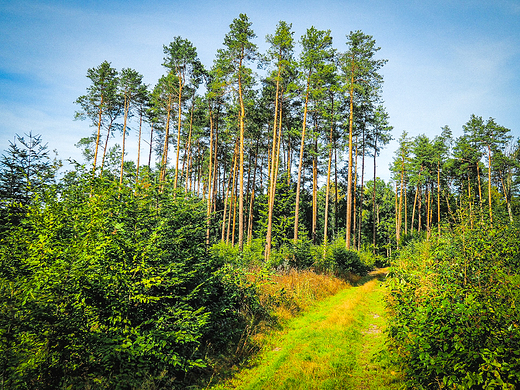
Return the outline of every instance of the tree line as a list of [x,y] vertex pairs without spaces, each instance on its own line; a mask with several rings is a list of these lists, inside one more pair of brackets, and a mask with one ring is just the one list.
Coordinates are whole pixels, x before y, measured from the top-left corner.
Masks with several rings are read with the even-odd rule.
[[460,137],[454,138],[448,126],[443,127],[441,134],[431,139],[424,134],[410,138],[406,132],[402,132],[391,168],[393,180],[395,184],[395,234],[397,243],[404,236],[423,231],[428,239],[431,235],[433,226],[440,234],[443,224],[455,224],[460,213],[468,209],[473,219],[476,214],[485,219],[491,224],[499,216],[512,223],[518,212],[518,199],[520,159],[520,140],[514,140],[510,130],[498,124],[494,118],[484,119],[480,116],[472,114],[463,127],[463,133]]
[[[418,234],[431,235],[434,225],[439,233],[442,223],[451,221],[467,199],[471,210],[487,213],[493,221],[493,207],[506,211],[511,222],[517,209],[519,143],[512,138],[509,129],[473,114],[464,126],[464,135],[455,139],[447,125],[433,140],[424,135],[413,138],[403,131],[391,168],[392,184],[377,178],[377,157],[391,139],[392,127],[382,99],[382,78],[380,71],[387,60],[377,58],[378,47],[372,37],[358,30],[346,35],[346,51],[333,49],[331,32],[310,27],[297,43],[290,23],[280,21],[272,35],[266,37],[269,48],[265,54],[258,51],[252,24],[243,13],[232,22],[211,68],[201,64],[192,42],[179,36],[163,48],[165,73],[153,87],[144,84],[142,74],[132,69],[115,70],[107,60],[87,72],[90,83],[84,95],[78,97],[76,118],[89,120],[94,132],[78,143],[91,166],[92,176],[117,179],[120,187],[134,188],[146,182],[172,186],[174,191],[197,196],[206,203],[207,243],[221,241],[241,248],[255,239],[263,241],[265,259],[269,259],[272,250],[304,240],[325,245],[342,237],[347,249],[369,248],[375,253],[390,255],[400,242]],[[137,161],[127,161],[127,136],[131,131],[137,134]],[[373,174],[369,180],[365,165],[372,158]]]
[[[143,179],[143,169],[161,183],[173,181],[173,188],[195,193],[207,202],[208,226],[218,219],[220,239],[242,247],[262,231],[267,259],[273,244],[273,229],[281,233],[272,223],[280,223],[279,202],[285,191],[291,199],[291,213],[284,209],[285,224],[292,225],[292,233],[287,228],[275,242],[294,242],[307,235],[315,244],[333,239],[343,232],[348,248],[351,244],[355,215],[360,213],[355,203],[358,164],[364,165],[365,155],[372,154],[375,158],[390,139],[391,128],[382,100],[382,77],[379,71],[387,61],[375,58],[379,49],[371,36],[355,30],[346,36],[346,49],[342,52],[333,48],[330,30],[319,30],[311,26],[297,43],[290,23],[280,21],[273,34],[265,38],[270,46],[266,53],[260,53],[254,41],[256,37],[248,17],[242,14],[232,22],[211,68],[202,64],[192,43],[179,36],[163,47],[165,75],[152,87],[145,85],[141,74],[131,69],[115,70],[107,60],[97,67],[89,69],[87,75],[91,82],[86,93],[75,101],[80,107],[75,117],[89,120],[95,132],[80,142],[96,176],[107,174],[108,160],[112,160],[112,175],[117,170],[114,161],[119,154],[118,174],[120,185],[131,185]],[[130,130],[138,133],[137,163],[125,161],[126,136]],[[121,143],[111,150],[109,139],[117,133]],[[322,188],[326,188],[325,207],[321,206]],[[261,69],[262,77],[254,72],[254,66]],[[143,144],[148,145],[144,154]]]

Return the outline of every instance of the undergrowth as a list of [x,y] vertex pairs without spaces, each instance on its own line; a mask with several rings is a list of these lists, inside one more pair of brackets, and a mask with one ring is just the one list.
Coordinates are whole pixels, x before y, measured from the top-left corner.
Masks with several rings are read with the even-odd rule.
[[403,368],[408,388],[419,389],[512,389],[520,387],[520,312],[518,305],[520,298],[520,229],[512,224],[484,220],[476,221],[466,218],[449,232],[428,242],[416,243],[406,248],[394,263],[390,304],[393,316],[389,334],[392,340],[392,350]]

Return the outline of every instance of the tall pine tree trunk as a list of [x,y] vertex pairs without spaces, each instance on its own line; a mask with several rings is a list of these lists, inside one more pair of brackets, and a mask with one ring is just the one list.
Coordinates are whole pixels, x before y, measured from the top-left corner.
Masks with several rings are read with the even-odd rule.
[[183,77],[180,73],[178,76],[179,81],[178,104],[178,128],[176,154],[176,163],[174,183],[174,190],[177,189],[178,176],[179,168],[180,146],[181,131],[182,125],[182,96],[183,84],[182,77]]
[[334,99],[332,94],[331,97],[331,123],[329,141],[329,151],[327,169],[326,193],[325,200],[324,223],[324,258],[326,254],[328,242],[328,211],[329,207],[330,187],[330,181],[331,171],[333,138],[334,108]]
[[278,140],[277,131],[278,127],[277,125],[279,101],[279,84],[281,72],[281,47],[278,57],[278,69],[276,81],[275,103],[275,107],[273,131],[272,152],[269,184],[268,197],[268,223],[266,237],[265,257],[266,261],[269,259],[271,250],[272,234],[272,223],[274,203],[276,187],[276,180],[275,178],[277,169],[272,168],[276,166],[275,162],[277,138]]
[[296,243],[298,239],[299,210],[300,195],[301,177],[302,172],[303,168],[303,158],[305,142],[306,121],[307,117],[308,97],[309,99],[310,82],[311,72],[309,71],[307,82],[306,94],[305,99],[304,108],[304,112],[302,130],[301,139],[300,152],[297,183],[296,194],[295,216],[294,229],[294,243]]
[[352,207],[352,172],[353,152],[352,148],[353,144],[353,113],[354,107],[353,103],[354,99],[354,62],[352,62],[351,79],[351,86],[349,90],[350,100],[349,127],[349,142],[348,146],[349,150],[348,167],[347,191],[347,195],[346,226],[346,248],[350,250],[351,238]]
[[124,104],[124,116],[123,125],[122,146],[121,160],[120,173],[120,179],[119,184],[121,189],[122,182],[123,180],[124,166],[124,160],[126,141],[126,135],[127,121],[129,109],[129,103],[127,95],[125,93]]

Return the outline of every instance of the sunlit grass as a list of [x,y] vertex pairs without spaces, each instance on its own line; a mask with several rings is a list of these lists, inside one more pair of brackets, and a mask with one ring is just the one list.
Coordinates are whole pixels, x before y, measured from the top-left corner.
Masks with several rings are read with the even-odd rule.
[[[383,331],[385,324],[383,290],[378,280],[372,279],[359,287],[343,288],[336,294],[318,303],[309,311],[296,318],[287,321],[282,331],[272,333],[264,340],[263,349],[250,366],[233,379],[212,388],[214,389],[355,389],[392,389],[397,387],[392,383],[398,375],[386,366],[385,359],[375,359],[378,352],[384,349],[384,338]],[[312,283],[300,281],[297,275],[278,275],[288,286],[293,286],[295,291],[307,290]]]

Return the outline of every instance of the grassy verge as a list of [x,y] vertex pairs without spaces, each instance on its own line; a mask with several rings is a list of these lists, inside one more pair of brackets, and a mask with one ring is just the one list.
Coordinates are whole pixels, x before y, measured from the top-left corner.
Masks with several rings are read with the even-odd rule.
[[373,277],[356,287],[346,288],[319,303],[308,312],[287,322],[283,329],[269,335],[265,341],[263,350],[247,369],[242,370],[236,377],[224,383],[216,385],[212,389],[349,389],[389,389],[396,388],[395,380],[398,375],[384,364],[385,359],[378,353],[383,347],[385,319],[383,295],[384,289],[379,281]]

